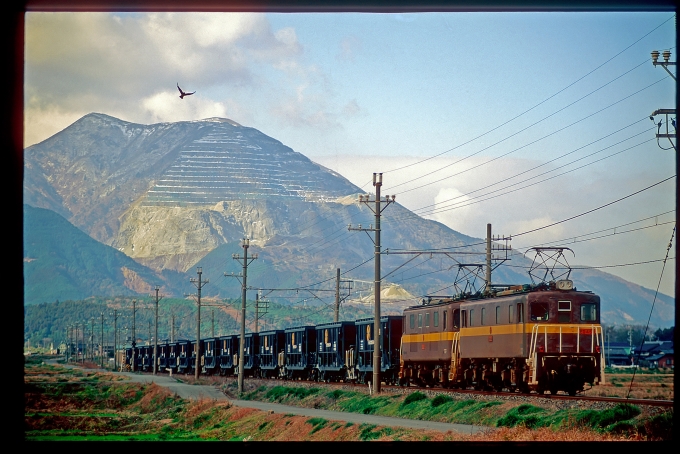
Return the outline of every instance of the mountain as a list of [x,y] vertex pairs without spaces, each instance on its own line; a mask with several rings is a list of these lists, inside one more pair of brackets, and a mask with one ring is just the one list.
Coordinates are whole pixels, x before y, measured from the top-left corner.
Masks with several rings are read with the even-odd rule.
[[160,285],[163,291],[173,290],[177,292],[176,276],[168,275],[162,276],[136,262],[124,254],[98,242],[71,224],[58,214],[49,210],[24,205],[24,303],[29,304],[71,299],[76,300],[95,295],[134,295],[151,293],[156,285]]
[[[199,266],[210,281],[203,290],[204,295],[229,299],[240,296],[240,281],[229,276],[242,273],[242,264],[231,255],[244,253],[240,243],[244,237],[250,238],[249,256],[257,255],[248,268],[248,285],[264,289],[309,288],[286,294],[272,292],[272,297],[285,296],[290,302],[306,299],[328,302],[335,288],[336,268],[351,275],[357,292],[362,281],[373,282],[373,233],[348,231],[347,224],[370,229],[375,221],[372,208],[357,200],[363,191],[341,176],[317,164],[262,132],[223,118],[148,125],[131,123],[93,112],[48,139],[25,149],[24,203],[53,211],[98,242],[100,248],[109,248],[143,267],[135,271],[148,286],[153,278],[163,277],[166,291],[177,296],[195,289],[188,284]],[[450,295],[460,290],[452,285],[460,270],[457,263],[484,263],[484,241],[461,234],[438,222],[422,219],[396,202],[384,208],[382,219],[382,248],[391,252],[381,257],[384,283],[397,283],[413,295]],[[650,291],[594,269],[573,274],[580,289],[596,291],[602,298],[603,311],[614,320],[646,320],[651,302]],[[511,260],[514,267],[501,266],[494,271],[493,282],[528,283],[528,275],[521,269],[531,263],[522,257]],[[668,326],[675,300],[665,296],[657,301],[654,323],[658,326]],[[117,264],[107,267],[106,276],[126,289]],[[404,255],[399,250],[446,250],[447,254]],[[49,240],[44,249],[56,248],[60,257],[68,254],[59,243]],[[86,258],[71,255],[73,269]],[[55,263],[53,275],[66,282]],[[34,238],[49,232],[28,232]],[[78,287],[72,276],[69,286]],[[114,291],[105,286],[96,291]]]

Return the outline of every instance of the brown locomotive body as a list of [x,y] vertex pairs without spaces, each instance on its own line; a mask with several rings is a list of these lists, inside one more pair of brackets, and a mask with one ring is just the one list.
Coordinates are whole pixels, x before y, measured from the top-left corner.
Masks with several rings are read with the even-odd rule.
[[603,338],[600,323],[600,298],[593,293],[575,291],[570,281],[564,280],[532,287],[528,285],[511,287],[491,297],[475,299],[446,299],[404,310],[404,333],[402,337],[400,379],[401,384],[408,384],[485,389],[552,392],[564,391],[571,395],[584,389],[586,383],[592,385],[604,382]]

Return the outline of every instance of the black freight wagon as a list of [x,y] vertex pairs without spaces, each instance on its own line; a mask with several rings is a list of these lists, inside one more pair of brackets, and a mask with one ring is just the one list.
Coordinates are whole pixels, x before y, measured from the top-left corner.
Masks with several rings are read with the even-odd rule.
[[316,330],[316,326],[302,326],[284,330],[285,334],[285,367],[280,370],[282,377],[293,380],[309,380],[314,378],[314,373],[317,353]]
[[356,327],[354,322],[345,321],[339,322],[316,325],[317,347],[317,362],[316,373],[318,380],[327,382],[344,380],[348,380],[348,363],[350,368],[352,366],[356,337]]
[[379,338],[381,368],[380,366],[381,381],[387,384],[397,384],[400,365],[400,347],[403,328],[403,317],[395,315],[380,317],[380,332],[377,337],[374,332],[374,318],[361,319],[355,322],[357,332],[356,351],[356,363],[355,367],[357,380],[361,383],[367,383],[372,381],[373,373],[373,363],[376,339]]
[[[279,376],[279,368],[284,366],[283,355],[279,354],[284,352],[285,338],[284,330],[272,330],[259,333],[259,365],[261,378],[274,378]],[[281,355],[281,361],[282,362],[278,362]]]

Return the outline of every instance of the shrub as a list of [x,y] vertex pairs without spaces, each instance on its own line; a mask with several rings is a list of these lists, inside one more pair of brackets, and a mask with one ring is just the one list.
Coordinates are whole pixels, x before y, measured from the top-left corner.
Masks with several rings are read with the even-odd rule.
[[306,422],[312,425],[313,427],[311,432],[309,433],[314,433],[326,426],[328,422],[326,419],[320,418],[312,418],[306,421]]
[[446,403],[451,402],[454,400],[449,396],[441,394],[440,394],[436,396],[432,399],[431,405],[434,409],[435,408]]
[[601,429],[619,422],[628,420],[640,414],[639,408],[630,404],[620,404],[610,409],[601,411],[593,410],[589,410],[582,413],[576,418],[578,422],[587,426]]
[[402,406],[408,405],[408,404],[422,400],[427,399],[426,395],[420,392],[417,391],[407,395],[402,404]]
[[342,390],[336,389],[327,394],[328,397],[336,400],[344,395],[344,393]]
[[519,425],[523,425],[528,428],[535,428],[544,425],[542,418],[535,413],[543,412],[544,410],[538,407],[528,404],[523,404],[514,408],[507,412],[505,416],[501,417],[497,422],[497,427],[514,427]]

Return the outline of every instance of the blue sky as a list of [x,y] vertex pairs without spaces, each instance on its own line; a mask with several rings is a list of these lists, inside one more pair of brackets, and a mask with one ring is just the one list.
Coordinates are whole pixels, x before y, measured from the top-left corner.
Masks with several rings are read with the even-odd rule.
[[[25,146],[44,140],[89,112],[102,112],[125,120],[145,124],[220,116],[257,129],[323,165],[337,171],[370,193],[372,172],[384,172],[383,193],[397,194],[397,201],[417,213],[474,237],[484,237],[486,224],[492,222],[494,234],[516,235],[584,213],[674,176],[676,152],[661,149],[654,138],[656,128],[648,118],[654,109],[675,107],[675,82],[662,68],[651,65],[651,50],[671,50],[673,62],[677,54],[674,12],[628,12],[548,13],[515,12],[511,13],[315,14],[198,14],[26,13]],[[675,177],[635,196],[567,222],[517,237],[511,243],[515,249],[569,240],[576,256],[569,263],[596,267],[655,290],[675,219]],[[674,259],[665,267],[662,292],[673,295]],[[175,84],[197,94],[180,101]],[[496,190],[490,199],[476,203],[474,197]],[[650,260],[650,264],[611,267]]]

